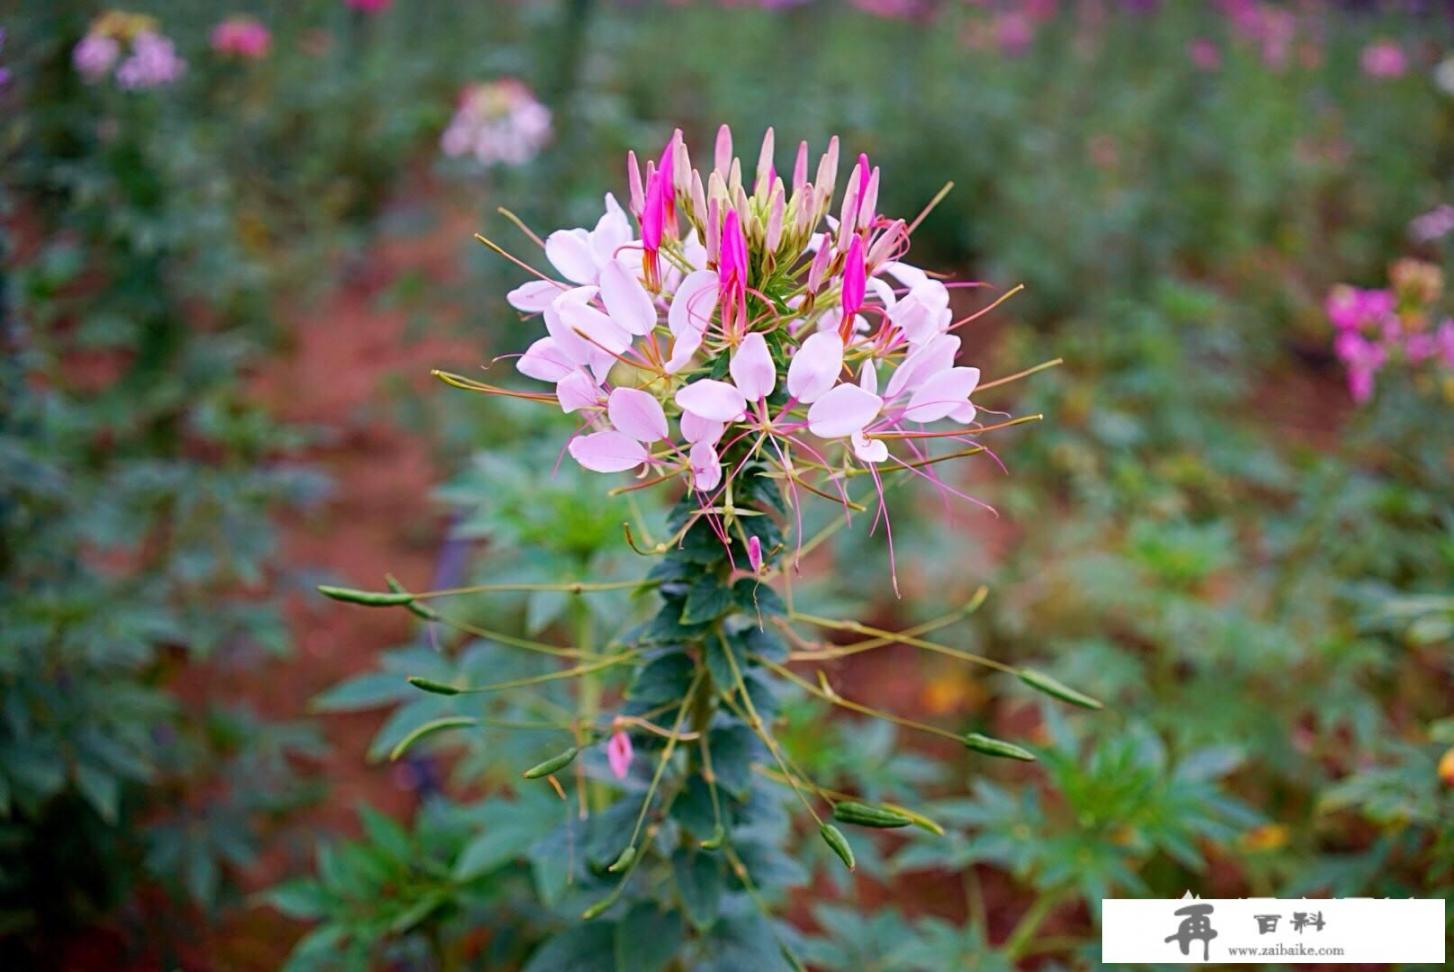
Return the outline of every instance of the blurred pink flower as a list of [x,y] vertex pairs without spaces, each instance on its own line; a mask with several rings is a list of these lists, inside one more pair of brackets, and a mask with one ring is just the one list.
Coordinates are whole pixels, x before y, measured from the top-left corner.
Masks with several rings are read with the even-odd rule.
[[1200,70],[1209,72],[1218,70],[1221,65],[1221,53],[1215,42],[1203,37],[1194,39],[1188,42],[1187,47],[1188,56],[1193,65]]
[[1009,11],[997,17],[994,28],[996,44],[1003,53],[1009,56],[1020,56],[1028,50],[1034,39],[1035,27],[1030,17],[1019,11]]
[[607,756],[610,769],[613,775],[619,780],[624,780],[628,774],[633,757],[633,749],[629,736],[624,732],[617,730],[610,738],[607,745]]
[[1418,242],[1431,242],[1447,235],[1454,230],[1454,206],[1443,204],[1422,214],[1410,222],[1409,231],[1411,238]]
[[469,156],[482,166],[498,164],[521,165],[533,159],[549,139],[552,133],[551,114],[536,98],[528,86],[513,77],[469,86],[462,92],[456,112],[441,138],[441,151],[450,158]]
[[223,55],[252,60],[257,60],[267,56],[271,42],[271,36],[266,26],[253,17],[245,15],[234,15],[223,20],[214,27],[210,36],[210,46],[216,52]]
[[177,54],[174,45],[170,39],[156,32],[144,31],[132,38],[130,56],[118,66],[116,73],[117,85],[125,89],[138,90],[164,86],[174,82],[185,72],[186,64]]
[[352,9],[358,10],[367,13],[379,13],[391,7],[393,0],[345,0],[345,4]]
[[1401,77],[1408,69],[1407,57],[1402,47],[1394,41],[1383,39],[1368,44],[1363,50],[1360,57],[1360,66],[1365,75],[1372,78],[1384,79]]
[[114,38],[103,34],[89,33],[74,47],[72,54],[72,64],[80,75],[89,83],[99,80],[108,74],[119,58],[121,51],[121,44]]

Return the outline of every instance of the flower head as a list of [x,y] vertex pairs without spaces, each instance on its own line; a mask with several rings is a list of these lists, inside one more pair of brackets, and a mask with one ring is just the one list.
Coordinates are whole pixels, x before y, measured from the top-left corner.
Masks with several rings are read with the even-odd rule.
[[948,282],[904,261],[910,242],[910,225],[878,212],[880,172],[860,154],[837,207],[833,205],[839,153],[837,138],[830,142],[811,181],[807,146],[798,146],[788,184],[777,173],[770,130],[751,174],[732,153],[732,133],[724,126],[718,133],[712,169],[694,170],[680,133],[673,134],[657,163],[648,162],[644,178],[633,154],[627,168],[634,227],[611,195],[596,227],[556,230],[543,241],[552,270],[508,293],[518,311],[541,315],[544,331],[516,363],[521,375],[554,385],[553,393],[527,396],[553,402],[581,423],[566,450],[582,467],[601,472],[633,471],[656,482],[681,477],[700,497],[704,515],[719,507],[739,473],[749,467],[779,480],[790,505],[807,492],[848,500],[848,483],[861,474],[879,484],[879,467],[912,472],[951,492],[931,471],[939,444],[972,445],[982,429],[971,397],[979,386],[980,369],[960,365]]
[[1378,79],[1387,79],[1401,77],[1407,70],[1407,57],[1402,47],[1394,41],[1383,39],[1371,43],[1364,47],[1360,56],[1360,68],[1367,77]]
[[513,77],[470,86],[461,94],[456,112],[441,139],[441,149],[446,156],[453,158],[469,156],[482,167],[498,164],[520,165],[530,161],[548,141],[552,132],[550,111],[537,100],[528,86]]
[[268,54],[272,38],[266,26],[255,18],[245,15],[234,15],[223,20],[214,27],[210,36],[210,45],[215,52],[227,56],[250,60],[260,60]]
[[161,33],[155,19],[148,16],[112,10],[95,19],[86,34],[72,51],[72,64],[87,82],[97,82],[112,74],[118,87],[131,90],[149,89],[168,85],[181,78],[187,64],[178,56],[171,40]]

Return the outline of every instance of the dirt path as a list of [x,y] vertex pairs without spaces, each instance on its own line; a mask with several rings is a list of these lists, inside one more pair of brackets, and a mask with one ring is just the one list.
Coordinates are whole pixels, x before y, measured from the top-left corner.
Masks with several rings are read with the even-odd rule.
[[[408,222],[424,224],[416,232],[383,238],[321,301],[291,315],[292,353],[269,361],[255,383],[258,395],[280,419],[322,428],[325,440],[304,458],[333,480],[333,491],[318,509],[284,519],[282,562],[325,572],[345,584],[376,588],[388,572],[417,589],[428,585],[446,523],[429,496],[444,474],[431,454],[429,438],[399,426],[392,403],[401,385],[428,391],[431,367],[471,370],[481,358],[481,344],[456,335],[452,316],[432,317],[423,336],[411,332],[408,310],[382,299],[391,285],[407,276],[439,286],[459,282],[461,255],[474,229],[477,200],[446,202],[438,191],[414,186],[401,197],[409,201]],[[291,656],[208,688],[227,692],[273,718],[302,719],[312,697],[349,676],[370,669],[377,655],[406,641],[411,629],[403,613],[362,611],[299,594],[286,606],[293,647]],[[326,799],[306,812],[304,835],[357,834],[356,806],[364,802],[406,820],[416,799],[405,771],[367,762],[367,747],[384,716],[383,712],[315,717],[330,747],[327,757],[307,770],[328,785]],[[302,928],[267,908],[240,910],[209,935],[203,969],[275,970]],[[262,887],[311,868],[312,840],[294,833],[278,839],[244,880],[248,889]]]

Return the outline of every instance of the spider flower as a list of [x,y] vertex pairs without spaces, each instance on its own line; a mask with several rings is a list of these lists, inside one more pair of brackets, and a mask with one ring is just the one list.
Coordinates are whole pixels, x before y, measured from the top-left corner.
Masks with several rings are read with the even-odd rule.
[[512,307],[541,319],[545,331],[516,362],[521,375],[553,386],[553,393],[517,393],[556,404],[580,423],[566,450],[581,466],[602,473],[636,472],[644,485],[679,478],[699,493],[704,511],[731,504],[733,479],[751,465],[778,479],[791,505],[806,491],[850,502],[847,482],[860,474],[880,483],[880,468],[910,471],[951,492],[930,467],[945,458],[941,443],[978,453],[975,394],[981,371],[957,362],[960,343],[950,305],[950,283],[906,261],[912,226],[878,211],[880,172],[861,154],[834,209],[839,144],[831,140],[810,181],[808,147],[801,144],[786,184],[774,164],[773,133],[769,128],[754,173],[732,154],[732,132],[722,126],[710,170],[695,170],[679,131],[643,175],[633,153],[628,163],[632,217],[609,193],[596,226],[556,230],[542,241],[550,268],[506,295]]
[[260,60],[268,54],[272,38],[266,26],[255,18],[245,15],[234,15],[223,20],[214,27],[210,36],[210,47],[220,55],[248,60]]
[[535,157],[551,136],[551,113],[535,97],[528,86],[513,77],[470,86],[462,93],[455,114],[441,139],[441,148],[445,155],[454,158],[468,156],[483,166],[498,164],[521,165]]
[[173,42],[163,34],[153,17],[119,11],[110,11],[96,18],[91,24],[87,33],[72,51],[72,64],[87,82],[98,82],[111,75],[119,88],[139,90],[166,86],[178,80],[186,70],[186,63],[176,52]]

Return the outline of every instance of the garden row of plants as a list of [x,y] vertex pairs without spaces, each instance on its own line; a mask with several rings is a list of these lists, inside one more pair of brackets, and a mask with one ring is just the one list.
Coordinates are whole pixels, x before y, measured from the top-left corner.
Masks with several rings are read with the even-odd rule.
[[[561,750],[540,713],[605,707],[622,693],[646,710],[673,686],[612,675],[487,696],[423,693],[405,678],[466,685],[538,678],[553,667],[500,646],[547,637],[598,650],[651,612],[652,598],[621,590],[502,592],[452,604],[453,628],[421,618],[419,638],[318,700],[322,710],[388,709],[373,754],[447,764],[449,784],[406,822],[366,812],[361,837],[321,847],[315,875],[277,888],[270,903],[317,926],[293,952],[293,968],[359,967],[387,956],[449,967],[766,968],[796,960],[824,968],[1009,968],[1031,956],[1094,961],[1099,898],[1156,892],[1435,894],[1450,881],[1449,648],[1454,621],[1448,373],[1438,360],[1386,363],[1367,402],[1350,406],[1323,301],[1337,283],[1382,286],[1396,258],[1448,264],[1446,243],[1409,225],[1447,200],[1453,103],[1437,77],[1451,34],[1441,19],[1234,3],[1218,9],[1013,5],[936,9],[934,26],[823,2],[776,10],[562,4],[464,10],[316,2],[272,20],[265,56],[227,57],[208,47],[211,5],[169,4],[161,24],[188,66],[171,84],[140,91],[78,72],[74,48],[96,29],[89,4],[29,4],[7,38],[7,253],[4,463],[0,801],[6,931],[32,945],[121,908],[152,917],[138,890],[157,885],[202,908],[235,905],[229,882],[263,834],[327,791],[300,784],[297,761],[319,745],[309,725],[267,723],[220,700],[185,705],[171,689],[189,666],[287,650],[276,602],[302,564],[274,564],[268,517],[324,488],[290,459],[309,431],[276,425],[246,396],[249,363],[288,345],[278,306],[366,233],[377,207],[438,155],[462,86],[512,75],[551,107],[554,133],[535,158],[440,162],[442,173],[478,181],[484,232],[514,232],[492,209],[508,205],[539,231],[586,222],[607,188],[625,200],[624,150],[651,157],[677,123],[702,146],[720,121],[749,134],[773,124],[783,146],[836,134],[884,169],[884,211],[914,214],[951,178],[956,187],[915,232],[916,262],[1026,289],[982,324],[966,358],[1001,375],[1056,356],[1068,363],[1020,384],[1014,410],[1048,417],[1001,440],[1007,476],[983,458],[958,485],[997,507],[1003,520],[958,503],[953,531],[929,489],[890,492],[903,598],[895,597],[869,516],[836,534],[794,587],[793,611],[898,629],[974,608],[934,638],[1011,665],[1031,665],[1107,704],[1082,713],[936,656],[921,659],[918,697],[873,700],[904,715],[1017,741],[1039,760],[1025,765],[915,740],[878,721],[824,718],[824,701],[796,688],[773,696],[778,737],[796,765],[836,793],[913,810],[945,833],[909,826],[881,843],[853,833],[859,885],[815,832],[785,812],[792,796],[753,737],[712,746],[737,758],[714,769],[737,810],[733,857],[713,850],[713,807],[683,791],[662,823],[697,840],[649,868],[617,908],[586,922],[651,782],[647,760],[623,780],[594,748],[579,757],[585,821],[522,771]],[[662,537],[668,512],[630,495],[606,503],[569,462],[552,476],[559,425],[537,406],[441,399],[441,450],[478,450],[440,494],[479,556],[478,580],[632,582],[652,567],[625,546],[623,521]],[[504,262],[480,270],[470,323],[488,327],[482,359],[529,343],[501,296],[518,275]],[[1444,298],[1424,273],[1418,311],[1436,328]],[[1397,46],[1403,69],[1368,69],[1371,45]],[[789,905],[788,892],[820,874],[821,903]],[[144,930],[153,945],[187,937],[180,920]],[[414,743],[410,736],[444,718],[476,722]],[[656,758],[662,741],[631,733],[637,753]],[[827,503],[803,527],[812,536],[834,517]],[[863,905],[876,884],[898,905]],[[1028,29],[1004,42],[1006,14]]]

